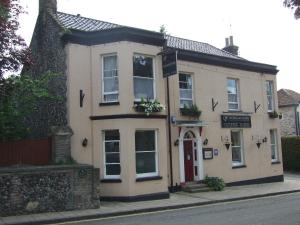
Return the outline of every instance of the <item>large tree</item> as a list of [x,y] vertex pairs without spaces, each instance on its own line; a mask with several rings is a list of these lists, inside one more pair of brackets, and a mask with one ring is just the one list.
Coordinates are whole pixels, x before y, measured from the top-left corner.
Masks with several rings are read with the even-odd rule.
[[296,19],[299,19],[300,17],[300,0],[284,0],[284,6],[289,8],[293,10],[294,11],[294,15]]
[[0,79],[2,78],[4,73],[9,72],[15,72],[19,71],[22,65],[26,66],[31,64],[31,56],[30,51],[26,44],[24,39],[19,35],[17,33],[19,26],[18,18],[20,14],[24,12],[22,7],[20,5],[18,0],[0,0]]

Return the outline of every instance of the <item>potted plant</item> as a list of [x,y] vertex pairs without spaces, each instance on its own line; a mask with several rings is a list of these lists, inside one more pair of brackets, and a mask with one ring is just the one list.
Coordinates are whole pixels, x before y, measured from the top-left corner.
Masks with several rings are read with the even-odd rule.
[[165,108],[157,99],[156,99],[152,101],[149,99],[145,100],[144,98],[141,98],[141,102],[138,103],[134,105],[134,108],[136,112],[142,112],[147,114],[145,115],[149,116],[151,113],[160,112],[166,109]]
[[279,116],[279,115],[275,110],[271,112],[268,112],[269,118],[278,118]]
[[196,104],[192,104],[191,106],[184,105],[184,107],[180,109],[181,115],[186,116],[192,117],[199,118],[202,112],[200,111],[202,110],[199,110]]

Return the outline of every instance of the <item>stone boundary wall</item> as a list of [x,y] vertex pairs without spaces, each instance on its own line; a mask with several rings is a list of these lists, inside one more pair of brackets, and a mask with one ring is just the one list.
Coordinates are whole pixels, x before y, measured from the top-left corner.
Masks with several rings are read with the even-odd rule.
[[8,216],[25,214],[62,211],[80,209],[99,208],[99,169],[96,169],[88,165],[52,165],[50,166],[33,166],[14,168],[0,168],[0,216]]

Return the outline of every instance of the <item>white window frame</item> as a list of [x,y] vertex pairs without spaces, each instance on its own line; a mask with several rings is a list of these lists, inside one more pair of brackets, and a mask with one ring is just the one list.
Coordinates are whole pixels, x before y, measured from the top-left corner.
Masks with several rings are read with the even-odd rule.
[[[104,85],[105,81],[104,83],[105,76],[104,78],[104,58],[107,57],[116,56],[116,66],[117,76],[114,76],[114,78],[117,78],[119,84],[119,74],[118,57],[117,53],[112,53],[108,54],[105,54],[101,56],[102,58],[102,102],[107,103],[113,102],[117,102],[119,101],[119,86],[118,84],[118,89],[117,91],[109,92],[105,92]],[[111,94],[117,94],[118,96],[118,98],[116,100],[110,101],[106,101],[105,99],[105,95],[109,95]]]
[[[155,133],[155,150],[153,151],[139,151],[138,153],[153,152],[155,152],[155,170],[154,172],[146,173],[139,173],[141,174],[136,173],[136,177],[138,178],[151,177],[158,176],[158,155],[157,138],[157,130],[153,129],[138,129],[134,132],[145,131],[154,131]],[[136,155],[137,153],[137,152],[135,148],[135,159],[137,159]],[[136,146],[134,147],[136,148]]]
[[[135,77],[141,79],[145,79],[152,80],[153,82],[153,99],[151,98],[148,100],[155,100],[156,98],[156,78],[155,80],[156,76],[155,71],[156,71],[155,64],[155,56],[145,54],[141,53],[134,53],[132,59],[132,66],[133,64],[133,60],[135,56],[141,56],[148,57],[152,58],[152,66],[153,74],[153,78],[144,77],[136,76],[133,74],[133,92],[134,90],[134,79]],[[135,101],[140,102],[141,100],[141,98],[136,98],[135,96],[135,92],[134,95]]]
[[[110,140],[106,141],[105,138],[105,132],[111,130],[104,130],[102,131],[103,143],[103,155],[104,179],[120,179],[121,175],[121,159],[120,148],[121,150],[120,141],[120,131],[117,129],[110,129],[113,130],[118,130],[119,134],[119,140]],[[106,154],[105,143],[108,142],[118,142],[119,144],[119,156],[120,162],[118,163],[106,163]],[[115,165],[118,164],[120,165],[120,174],[118,175],[107,175],[106,170],[106,165]],[[114,154],[118,153],[116,152],[112,153]]]
[[[233,78],[227,78],[226,83],[226,88],[228,103],[228,111],[240,111],[240,96],[239,79]],[[236,88],[237,102],[230,102],[229,100],[228,85],[228,80],[234,80],[236,85],[235,84]],[[237,109],[230,109],[230,104],[237,104]]]
[[[271,157],[271,161],[274,162],[278,162],[279,158],[278,157],[278,143],[277,130],[275,129],[270,129],[270,141]],[[275,159],[272,159],[272,146],[275,146],[275,151],[274,154],[275,152],[274,156],[275,154]],[[274,136],[274,139],[275,143],[272,143],[272,132]]]
[[231,152],[233,147],[239,147],[241,152],[241,162],[239,162],[233,161],[232,157],[231,155],[232,162],[232,166],[235,167],[245,165],[244,154],[244,146],[243,135],[243,131],[241,130],[232,130],[231,129],[230,134],[232,137],[232,132],[238,132],[239,134],[240,142],[240,146],[233,146],[233,143],[231,143]]
[[[179,97],[180,103],[179,101],[180,107],[180,108],[184,108],[184,106],[181,106],[181,100],[187,100],[192,101],[192,104],[194,104],[194,95],[193,91],[194,87],[193,75],[190,73],[183,72],[179,72],[178,76],[179,86]],[[180,74],[186,75],[191,77],[191,84],[192,88],[190,89],[181,89],[184,90],[191,90],[192,94],[192,98],[191,99],[189,98],[182,98],[180,95],[181,92],[180,83],[187,83],[185,82],[180,81]]]
[[[271,80],[266,80],[266,88],[267,104],[267,111],[269,112],[273,112],[275,110],[274,97],[274,82]],[[272,106],[270,110],[269,108],[269,99],[268,97],[270,96],[271,98],[271,106]],[[271,94],[272,95],[268,95],[268,90],[269,86],[271,89]]]

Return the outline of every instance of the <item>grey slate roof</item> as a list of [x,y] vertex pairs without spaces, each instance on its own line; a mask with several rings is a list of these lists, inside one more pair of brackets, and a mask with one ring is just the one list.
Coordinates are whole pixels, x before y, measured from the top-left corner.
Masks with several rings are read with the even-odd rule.
[[[112,23],[102,21],[89,18],[83,17],[79,15],[73,15],[60,12],[57,12],[57,18],[60,24],[64,27],[70,29],[88,32],[98,31],[102,31],[112,29],[123,27],[128,27]],[[167,47],[173,48],[207,54],[236,59],[244,59],[242,58],[215,47],[206,43],[199,42],[185,39],[167,35],[165,37],[167,40]]]
[[68,29],[72,29],[77,30],[84,31],[88,32],[105,30],[112,29],[120,27],[124,27],[123,26],[116,24],[111,23],[93,19],[83,17],[79,15],[73,15],[60,12],[57,12],[57,16],[59,21],[62,26]]
[[223,50],[217,48],[209,44],[195,41],[190,40],[176,37],[168,35],[166,35],[167,42],[167,46],[173,48],[185,50],[198,52],[208,54],[238,59],[242,59],[242,58],[229,53]]

